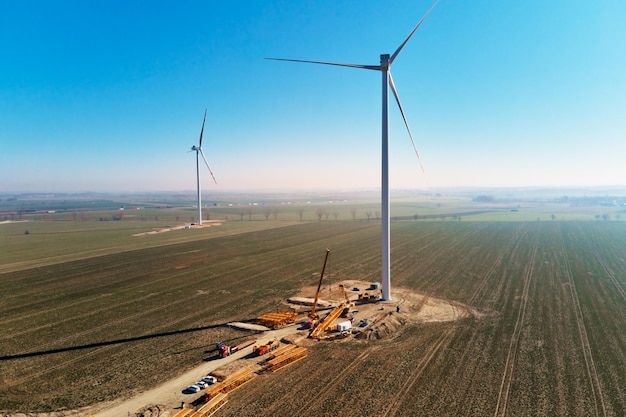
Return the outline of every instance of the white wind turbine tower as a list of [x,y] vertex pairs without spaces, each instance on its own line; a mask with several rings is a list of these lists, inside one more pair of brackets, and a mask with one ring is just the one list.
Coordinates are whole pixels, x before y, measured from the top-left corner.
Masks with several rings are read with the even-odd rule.
[[382,75],[382,171],[381,178],[382,228],[382,300],[391,300],[390,287],[390,215],[389,182],[388,141],[389,136],[388,121],[388,90],[390,86],[396,100],[419,162],[422,172],[424,171],[407,121],[398,96],[390,71],[390,67],[402,49],[431,12],[439,0],[435,1],[406,38],[392,55],[386,54],[380,54],[380,65],[369,65],[351,64],[304,60],[276,58],[266,58],[272,60],[330,65],[380,71]]
[[196,151],[196,160],[197,182],[197,197],[198,215],[198,219],[199,225],[202,225],[202,217],[201,194],[200,171],[200,164],[199,159],[201,155],[215,183],[217,184],[217,182],[206,159],[202,149],[202,145],[203,133],[206,117],[207,110],[205,109],[204,117],[201,131],[198,146],[192,146],[191,151]]

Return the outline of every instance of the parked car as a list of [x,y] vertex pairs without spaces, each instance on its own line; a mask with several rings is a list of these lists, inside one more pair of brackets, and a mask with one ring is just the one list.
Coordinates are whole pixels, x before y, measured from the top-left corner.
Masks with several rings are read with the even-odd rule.
[[202,381],[203,381],[209,384],[214,384],[218,382],[216,377],[209,375],[208,375],[204,377],[203,376]]
[[209,385],[208,383],[202,380],[195,383],[200,389],[206,389]]
[[199,392],[201,389],[199,386],[194,384],[187,387],[184,391],[184,392],[195,393]]

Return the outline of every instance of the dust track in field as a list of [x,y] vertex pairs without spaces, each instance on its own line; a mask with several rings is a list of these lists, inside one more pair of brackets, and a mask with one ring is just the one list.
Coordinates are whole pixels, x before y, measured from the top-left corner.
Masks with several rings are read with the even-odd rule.
[[589,382],[593,397],[595,416],[606,416],[607,414],[603,396],[602,389],[592,352],[590,343],[587,334],[587,330],[584,322],[584,318],[578,295],[573,277],[570,261],[566,251],[564,242],[562,242],[564,263],[569,283],[570,292],[575,308],[576,319],[583,353]]
[[397,393],[390,399],[389,404],[390,404],[381,416],[385,417],[395,415],[403,403],[405,398],[409,393],[413,386],[420,377],[442,347],[446,346],[451,342],[449,336],[454,332],[455,328],[451,327],[439,336],[434,345],[429,348],[426,354],[419,363],[415,370],[410,375]]
[[[390,400],[389,405],[382,415],[383,417],[395,415],[398,411],[414,385],[419,379],[440,350],[444,350],[451,342],[451,337],[456,329],[456,327],[450,327],[438,337],[436,341],[410,375],[400,389]],[[470,299],[469,305],[476,301],[480,293],[487,284],[495,271],[501,264],[505,254],[509,251],[504,249],[500,255],[491,266],[483,277],[480,283],[474,291]],[[518,247],[524,234],[518,232],[512,235],[507,244],[507,248]],[[437,289],[441,281],[435,285]]]
[[300,413],[302,415],[311,415],[310,411],[324,401],[329,401],[328,397],[333,395],[333,390],[348,377],[365,361],[371,352],[371,348],[361,354],[356,358],[347,366],[344,368],[326,385],[322,395],[316,395],[301,408]]
[[521,332],[525,317],[526,309],[528,301],[529,288],[533,273],[537,250],[537,240],[535,239],[531,255],[524,279],[524,284],[518,316],[514,328],[507,354],[504,371],[498,394],[498,399],[493,417],[505,416],[512,382],[515,369],[515,365]]

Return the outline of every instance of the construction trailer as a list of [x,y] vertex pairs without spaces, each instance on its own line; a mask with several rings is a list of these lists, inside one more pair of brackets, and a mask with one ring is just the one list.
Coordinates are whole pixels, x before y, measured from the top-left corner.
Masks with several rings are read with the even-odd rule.
[[352,322],[348,320],[343,322],[337,323],[337,324],[335,328],[337,332],[342,332],[350,330],[352,327]]

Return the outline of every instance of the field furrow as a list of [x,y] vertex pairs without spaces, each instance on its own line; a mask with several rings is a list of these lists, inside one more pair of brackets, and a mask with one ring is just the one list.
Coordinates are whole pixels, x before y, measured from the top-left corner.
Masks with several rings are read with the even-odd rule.
[[498,398],[494,414],[495,417],[506,416],[508,400],[515,369],[515,364],[519,346],[519,343],[526,312],[526,307],[528,303],[530,282],[532,278],[537,250],[537,246],[535,242],[530,258],[526,267],[527,271],[524,275],[524,286],[521,298],[521,302],[507,354],[502,379],[498,393]]
[[593,356],[593,352],[589,340],[582,309],[575,283],[569,258],[567,253],[565,253],[564,260],[564,266],[570,286],[569,285],[570,292],[575,308],[576,318],[582,351],[584,356],[586,369],[588,377],[588,381],[592,394],[592,398],[594,405],[595,416],[607,415],[602,388]]
[[[398,332],[374,341],[351,339],[311,344],[307,358],[276,373],[267,373],[229,396],[229,402],[215,415],[486,416],[564,415],[579,416],[617,416],[626,414],[626,307],[624,291],[626,287],[626,227],[618,222],[464,222],[410,221],[392,223],[391,289],[408,290],[445,301],[458,309],[471,308],[473,315],[455,321],[426,323],[405,321]],[[217,341],[238,342],[251,335],[222,325],[227,322],[244,320],[284,308],[284,299],[316,284],[326,247],[331,251],[322,297],[341,280],[380,281],[380,225],[375,222],[327,222],[321,221],[143,248],[0,274],[0,293],[7,294],[0,306],[0,410],[47,411],[78,408],[92,403],[126,397],[156,385],[210,358]],[[405,304],[406,315],[415,307]]]

